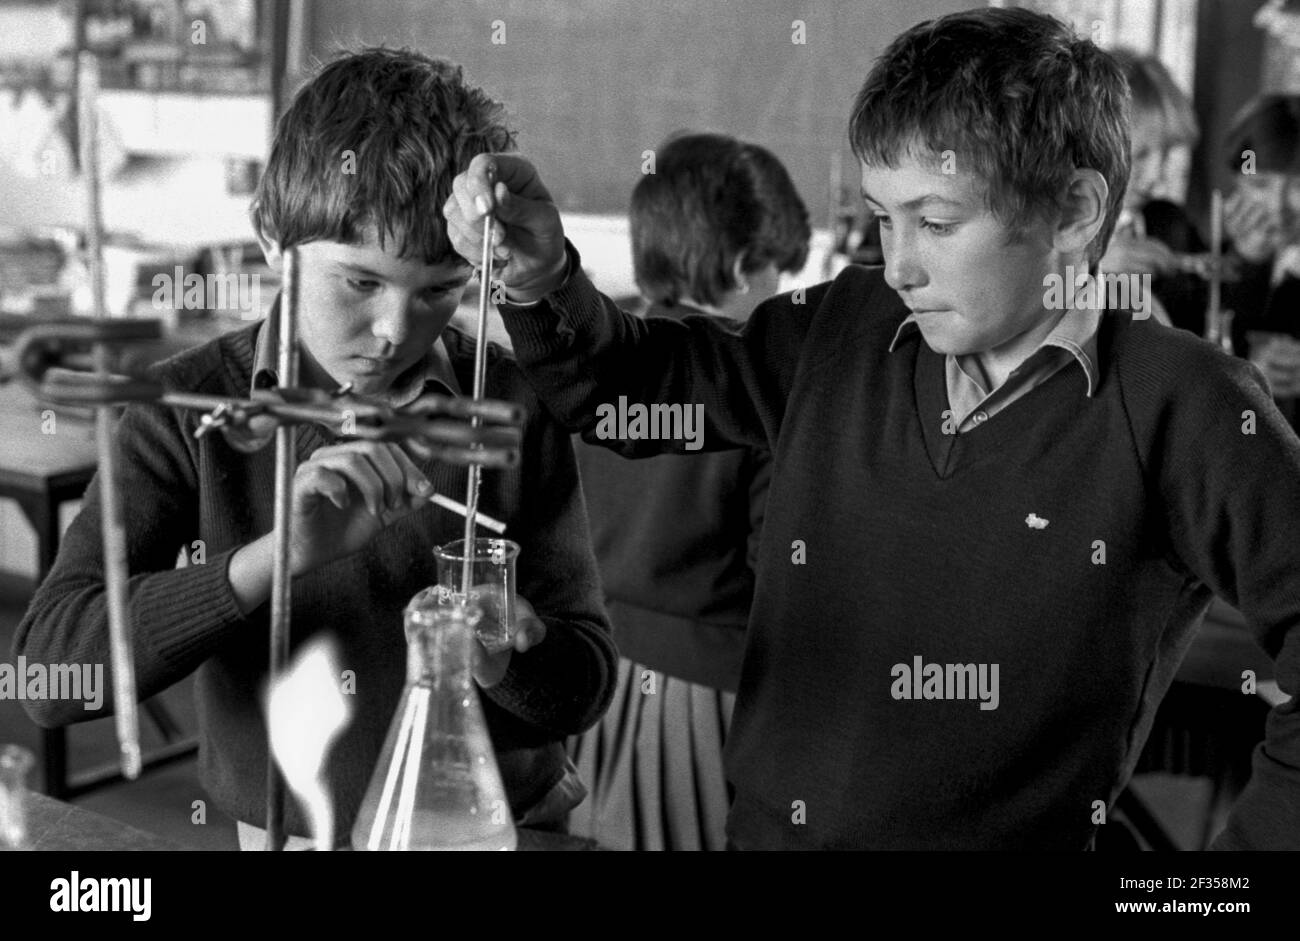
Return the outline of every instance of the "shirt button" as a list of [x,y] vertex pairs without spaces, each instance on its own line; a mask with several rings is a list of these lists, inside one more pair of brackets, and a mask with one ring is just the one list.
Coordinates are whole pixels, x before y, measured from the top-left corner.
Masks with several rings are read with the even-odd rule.
[[987,420],[989,416],[984,410],[974,412],[973,419],[976,424],[981,424]]

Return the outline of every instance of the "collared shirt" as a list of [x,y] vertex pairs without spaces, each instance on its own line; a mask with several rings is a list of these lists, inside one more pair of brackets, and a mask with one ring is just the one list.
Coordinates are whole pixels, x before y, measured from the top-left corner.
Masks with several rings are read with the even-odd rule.
[[[1077,362],[1087,378],[1087,396],[1092,397],[1097,381],[1097,333],[1103,311],[1096,309],[1068,310],[1035,350],[1009,376],[1001,386],[990,390],[976,354],[954,355],[945,356],[945,371],[948,399],[958,433],[963,433],[977,427],[1071,364]],[[888,349],[893,352],[907,329],[916,329],[916,314],[911,314],[901,323]]]
[[[452,366],[441,334],[426,355],[397,377],[385,398],[386,403],[395,407],[403,407],[410,404],[427,391],[433,391],[452,396],[463,395]],[[277,315],[279,302],[278,298],[259,329],[256,342],[252,378],[252,392],[278,386],[277,363],[278,338]]]

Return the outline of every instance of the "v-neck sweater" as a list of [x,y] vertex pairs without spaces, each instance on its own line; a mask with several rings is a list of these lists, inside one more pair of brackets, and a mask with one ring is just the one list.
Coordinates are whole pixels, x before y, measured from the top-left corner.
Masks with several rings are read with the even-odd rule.
[[[1300,443],[1270,400],[1257,370],[1190,335],[1116,313],[1103,316],[1098,335],[1099,376],[1091,399],[1083,370],[1064,369],[981,426],[961,435],[944,434],[945,362],[914,333],[891,354],[887,347],[908,311],[878,272],[850,266],[831,283],[763,303],[742,331],[722,329],[705,318],[642,321],[624,314],[597,292],[574,262],[568,282],[538,306],[502,308],[519,362],[551,411],[593,443],[597,405],[618,400],[705,404],[704,448],[770,446],[774,462],[739,694],[726,757],[735,794],[727,835],[738,848],[924,848],[1084,849],[1130,776],[1155,714],[1214,592],[1241,609],[1276,666],[1281,689],[1300,694]],[[1294,699],[1272,712],[1251,780],[1216,846],[1300,849],[1300,716]],[[682,449],[681,441],[605,441],[628,457]],[[997,698],[975,696],[976,677],[991,681],[997,668]]]

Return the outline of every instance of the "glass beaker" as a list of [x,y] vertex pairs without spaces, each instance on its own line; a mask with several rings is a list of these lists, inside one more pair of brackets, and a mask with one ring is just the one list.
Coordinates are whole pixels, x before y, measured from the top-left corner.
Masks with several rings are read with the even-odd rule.
[[515,850],[517,835],[472,674],[474,628],[480,616],[477,609],[442,603],[437,586],[418,593],[406,608],[404,620],[408,639],[408,681],[351,833],[355,850]]
[[34,762],[33,754],[28,749],[14,745],[0,746],[0,850],[21,850],[27,848],[27,776]]
[[[520,549],[519,545],[511,540],[496,538],[476,538],[471,563],[469,604],[480,608],[483,614],[476,631],[479,640],[490,653],[499,653],[514,642],[516,607],[516,562]],[[434,549],[442,604],[456,604],[462,601],[464,579],[465,541],[460,539]]]

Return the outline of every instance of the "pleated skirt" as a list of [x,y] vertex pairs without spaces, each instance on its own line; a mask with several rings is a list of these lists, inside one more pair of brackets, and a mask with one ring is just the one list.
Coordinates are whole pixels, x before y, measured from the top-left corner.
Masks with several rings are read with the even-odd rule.
[[587,799],[570,813],[569,828],[572,834],[593,838],[606,848],[628,850],[721,850],[725,848],[725,823],[729,803],[722,756],[735,701],[734,694],[687,682],[621,658],[615,695],[607,713],[596,726],[569,742],[569,753],[590,793]]

